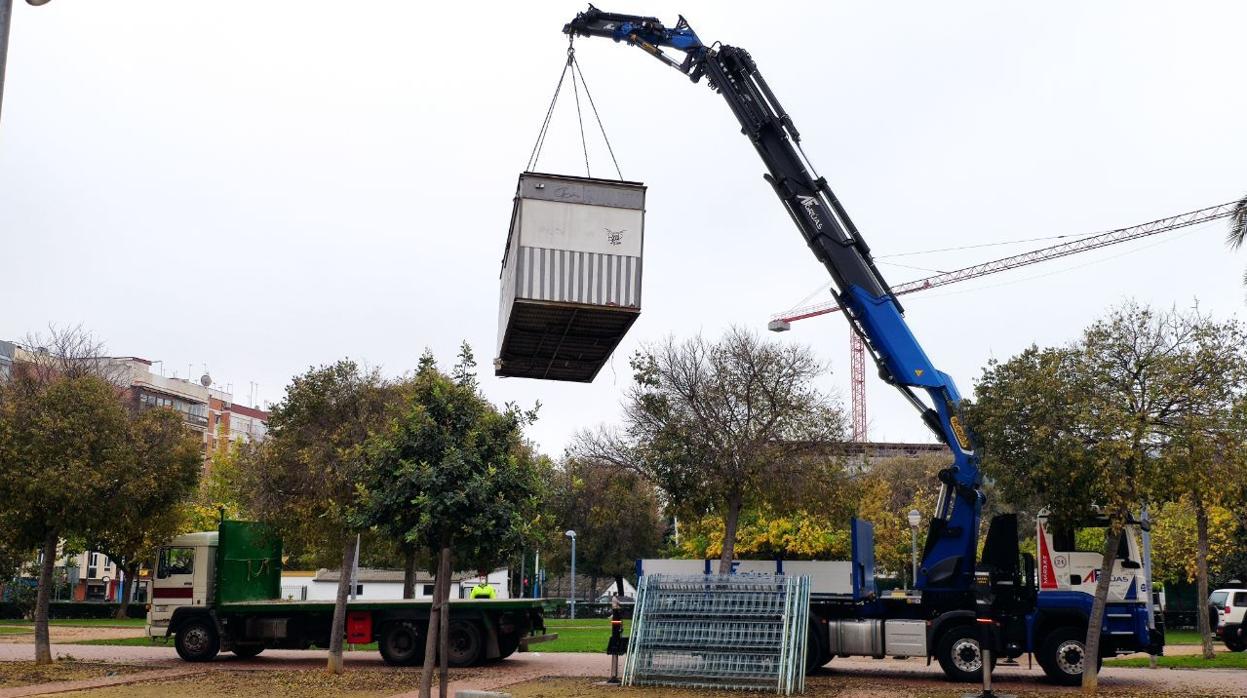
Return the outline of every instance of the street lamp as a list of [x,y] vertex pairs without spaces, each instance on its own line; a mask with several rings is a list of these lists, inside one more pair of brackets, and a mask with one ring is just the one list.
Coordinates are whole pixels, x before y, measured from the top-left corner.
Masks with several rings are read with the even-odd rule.
[[[0,0],[0,104],[2,106],[4,86],[4,79],[7,55],[13,0]],[[50,0],[26,0],[31,6],[38,6],[46,4]]]
[[912,585],[916,588],[916,584],[918,569],[918,563],[917,540],[918,529],[921,519],[921,514],[917,509],[913,509],[908,512],[907,518],[911,528],[912,548]]
[[575,619],[576,588],[576,531],[568,529],[564,534],[571,539],[571,574],[570,597],[570,619]]

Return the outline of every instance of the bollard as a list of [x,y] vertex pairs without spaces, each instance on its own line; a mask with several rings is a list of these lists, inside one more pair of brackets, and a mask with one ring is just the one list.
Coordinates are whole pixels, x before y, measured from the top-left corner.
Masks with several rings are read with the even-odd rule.
[[622,612],[618,596],[612,596],[611,623],[611,635],[608,642],[607,653],[611,655],[611,677],[607,680],[606,684],[620,684],[618,668],[619,657],[626,652],[627,638],[622,635]]
[[982,692],[978,694],[965,694],[962,698],[1015,698],[1014,696],[994,693],[991,682],[991,652],[993,629],[993,621],[989,618],[979,617],[977,621],[980,632],[979,642],[982,683]]

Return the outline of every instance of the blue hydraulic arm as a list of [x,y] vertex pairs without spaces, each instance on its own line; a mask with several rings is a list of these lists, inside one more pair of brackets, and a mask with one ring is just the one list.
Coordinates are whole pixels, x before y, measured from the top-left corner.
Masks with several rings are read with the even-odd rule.
[[[920,412],[926,424],[951,449],[955,462],[940,472],[941,491],[931,523],[916,586],[928,592],[964,593],[972,588],[981,505],[981,477],[974,445],[958,418],[960,396],[951,378],[934,367],[904,320],[903,309],[873,262],[868,246],[823,177],[818,176],[801,149],[799,133],[745,50],[725,45],[704,46],[682,15],[671,29],[655,18],[602,12],[591,5],[563,28],[571,36],[601,36],[636,46],[697,82],[704,76],[711,88],[723,96],[768,169],[764,174],[807,243],[832,276],[834,296],[876,362],[881,378],[899,389]],[[662,48],[684,51],[683,61],[670,57]],[[925,390],[933,406],[926,405],[914,391]]]

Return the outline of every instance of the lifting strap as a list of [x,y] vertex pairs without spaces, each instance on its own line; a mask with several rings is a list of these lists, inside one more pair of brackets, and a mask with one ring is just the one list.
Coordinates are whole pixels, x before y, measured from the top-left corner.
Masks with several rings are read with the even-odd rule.
[[572,84],[586,172],[586,176],[591,177],[590,161],[584,128],[577,80],[583,88],[619,179],[623,180],[621,171],[598,111],[590,92],[581,67],[575,56],[573,40],[569,39],[566,59],[552,98],[527,164],[526,171],[535,171],[541,154],[561,89],[570,70],[572,74]]

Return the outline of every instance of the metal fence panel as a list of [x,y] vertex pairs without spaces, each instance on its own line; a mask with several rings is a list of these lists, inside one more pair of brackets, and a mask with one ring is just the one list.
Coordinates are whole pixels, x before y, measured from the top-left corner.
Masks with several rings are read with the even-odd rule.
[[810,585],[809,576],[761,575],[674,575],[652,574],[642,576],[637,592],[633,621],[623,679],[624,685],[653,685],[767,691],[785,695],[804,691]]

